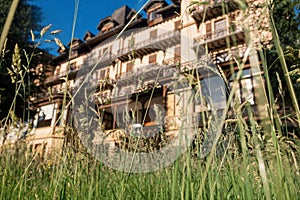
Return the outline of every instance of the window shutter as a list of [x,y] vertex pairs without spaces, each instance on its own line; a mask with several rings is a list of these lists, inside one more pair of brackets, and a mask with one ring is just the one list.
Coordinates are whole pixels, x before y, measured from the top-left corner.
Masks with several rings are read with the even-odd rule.
[[149,58],[149,64],[156,63],[156,54],[152,55],[150,55]]

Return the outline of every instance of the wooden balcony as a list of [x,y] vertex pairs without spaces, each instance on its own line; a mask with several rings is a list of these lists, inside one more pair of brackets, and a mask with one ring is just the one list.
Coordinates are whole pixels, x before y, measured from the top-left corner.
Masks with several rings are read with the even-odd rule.
[[72,70],[60,72],[59,74],[54,75],[47,78],[45,82],[46,85],[50,85],[51,83],[51,85],[56,84],[63,82],[63,78],[67,76],[68,74],[68,79],[71,80],[69,79],[73,79],[75,78],[77,73],[80,70],[77,68]]
[[137,57],[141,57],[148,54],[161,50],[165,50],[167,48],[175,45],[180,43],[180,31],[178,30],[173,30],[159,35],[158,37],[146,39],[146,40],[139,42],[135,44],[131,47],[126,47],[118,51],[118,56],[117,56],[122,62],[129,60],[130,55],[133,55]]
[[[231,31],[229,27],[226,27],[226,28],[218,30],[214,32],[210,32],[195,38],[194,39],[194,47],[196,50],[199,45],[203,47],[207,46],[209,51],[217,51],[225,48],[229,46],[227,45],[234,46],[244,43],[245,41],[245,36],[244,32],[241,27],[236,27],[232,29]],[[229,45],[228,43],[229,40]]]
[[138,93],[152,88],[164,83],[172,81],[173,78],[178,78],[177,73],[179,73],[179,71],[176,67],[175,65],[164,65],[154,64],[150,64],[141,68],[138,68],[138,70],[132,70],[127,72],[123,74],[122,75],[120,79],[116,81],[117,85],[113,92],[112,96],[115,97],[121,97],[130,94]]
[[206,21],[231,12],[237,9],[238,9],[238,5],[235,1],[231,0],[199,0],[199,4],[198,2],[194,4],[190,11],[191,12],[191,16],[195,19],[195,21],[201,22],[205,22]]

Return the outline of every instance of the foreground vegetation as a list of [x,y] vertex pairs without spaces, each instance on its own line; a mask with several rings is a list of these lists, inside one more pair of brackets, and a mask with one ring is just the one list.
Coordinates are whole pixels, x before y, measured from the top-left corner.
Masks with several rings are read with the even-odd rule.
[[[93,158],[82,148],[76,150],[72,148],[65,148],[63,152],[54,159],[48,160],[41,160],[38,154],[25,155],[21,148],[14,152],[2,153],[0,159],[0,175],[1,179],[0,190],[0,199],[266,199],[297,199],[300,193],[299,148],[299,140],[294,141],[290,138],[282,137],[259,139],[248,141],[248,147],[245,153],[240,151],[241,138],[233,135],[229,137],[230,147],[216,155],[212,154],[212,161],[208,165],[206,159],[199,159],[196,148],[192,148],[172,165],[168,167],[155,172],[139,174],[132,174],[111,170]],[[255,138],[247,138],[251,140]]]

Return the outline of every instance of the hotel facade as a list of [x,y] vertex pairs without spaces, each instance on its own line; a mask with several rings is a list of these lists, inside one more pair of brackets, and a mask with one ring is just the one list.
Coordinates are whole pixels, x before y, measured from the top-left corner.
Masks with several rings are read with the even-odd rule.
[[[163,132],[167,135],[176,137],[181,127],[191,127],[195,129],[203,127],[210,114],[220,117],[227,105],[233,106],[233,103],[228,104],[229,97],[235,83],[233,102],[237,101],[241,103],[248,101],[258,113],[263,113],[265,106],[260,106],[259,101],[264,98],[261,85],[263,84],[261,67],[261,63],[256,49],[261,48],[268,44],[272,38],[269,28],[267,11],[262,7],[263,1],[249,0],[242,5],[230,0],[208,0],[204,1],[174,0],[169,4],[163,0],[151,0],[143,8],[145,17],[125,5],[115,10],[111,15],[101,19],[97,27],[99,32],[95,34],[88,31],[82,39],[74,38],[65,48],[59,47],[59,55],[53,59],[47,68],[51,69],[44,82],[45,92],[31,95],[31,105],[35,108],[37,113],[33,121],[33,128],[26,138],[30,147],[34,150],[43,149],[47,152],[62,148],[66,135],[66,123],[79,129],[79,136],[81,131],[90,132],[91,137],[85,135],[86,141],[97,145],[99,137],[107,143],[116,143],[120,134],[130,132],[148,137]],[[100,136],[95,136],[96,132],[101,132]]]

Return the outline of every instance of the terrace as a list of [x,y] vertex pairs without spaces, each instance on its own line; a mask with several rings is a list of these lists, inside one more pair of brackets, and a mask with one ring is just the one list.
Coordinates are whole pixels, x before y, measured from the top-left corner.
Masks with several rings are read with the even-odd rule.
[[122,61],[130,60],[129,59],[129,55],[133,52],[137,57],[141,57],[144,55],[146,55],[159,50],[164,50],[169,47],[180,43],[180,31],[178,30],[174,30],[161,34],[156,37],[147,39],[142,41],[135,44],[131,47],[126,47],[118,51],[118,58]]

